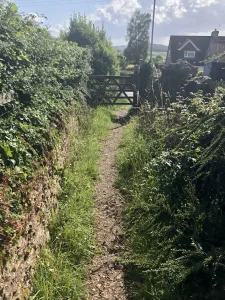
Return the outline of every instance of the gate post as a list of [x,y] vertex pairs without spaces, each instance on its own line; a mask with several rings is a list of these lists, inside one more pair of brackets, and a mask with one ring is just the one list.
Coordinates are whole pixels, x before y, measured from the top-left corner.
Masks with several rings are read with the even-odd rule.
[[139,67],[140,66],[136,65],[134,67],[134,78],[133,76],[134,80],[135,89],[134,93],[133,104],[134,107],[138,107],[138,102],[139,86]]

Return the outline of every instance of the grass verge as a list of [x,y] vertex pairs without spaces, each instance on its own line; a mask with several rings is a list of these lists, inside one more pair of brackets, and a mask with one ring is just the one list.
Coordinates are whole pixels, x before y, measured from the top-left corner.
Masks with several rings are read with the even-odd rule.
[[127,249],[124,259],[128,289],[131,293],[131,299],[168,300],[221,300],[225,298],[224,284],[225,280],[225,234],[224,230],[225,222],[224,182],[225,154],[225,134],[224,101],[218,96],[206,100],[199,94],[187,101],[174,103],[172,107],[164,110],[156,108],[152,110],[147,105],[143,107],[138,118],[128,125],[121,147],[122,147],[118,160],[119,176],[119,184],[127,199],[125,218]]
[[136,130],[138,125],[138,117],[134,117],[127,126],[124,133],[124,137],[120,145],[120,151],[117,157],[117,165],[119,173],[117,184],[121,191],[124,195],[126,200],[125,218],[124,222],[125,228],[126,251],[123,256],[122,260],[125,268],[125,283],[129,292],[130,299],[149,299],[146,292],[145,281],[143,277],[142,269],[144,265],[145,251],[140,251],[141,248],[146,249],[143,245],[142,239],[144,234],[144,228],[145,224],[143,224],[142,233],[138,230],[142,228],[143,217],[139,210],[144,204],[144,200],[141,196],[142,187],[137,185],[141,183],[142,176],[140,167],[146,161],[148,154],[148,148],[145,141],[141,135],[137,134]]
[[62,192],[60,199],[59,211],[53,218],[50,230],[51,239],[49,245],[44,250],[34,280],[34,295],[30,299],[57,300],[72,300],[85,298],[85,267],[90,257],[93,247],[93,219],[92,215],[93,211],[93,197],[94,181],[98,176],[98,161],[100,153],[100,142],[107,136],[111,123],[112,109],[99,107],[88,120],[82,122],[78,133],[70,132],[71,140],[71,150],[69,154],[68,162],[65,168],[63,181]]

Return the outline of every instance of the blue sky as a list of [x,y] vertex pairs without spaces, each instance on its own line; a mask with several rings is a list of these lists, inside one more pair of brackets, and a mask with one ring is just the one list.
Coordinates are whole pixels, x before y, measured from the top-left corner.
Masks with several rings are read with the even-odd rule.
[[[73,12],[78,13],[85,13],[96,25],[100,26],[104,23],[108,35],[112,40],[115,45],[120,45],[125,43],[126,27],[129,20],[136,9],[139,9],[144,12],[151,12],[153,0],[14,0],[18,7],[20,12],[44,14],[48,19],[47,23],[50,25],[50,30],[53,35],[57,35],[62,27],[68,26],[68,22]],[[221,35],[225,35],[225,20],[224,16],[225,6],[225,0],[157,0],[155,35],[155,43],[159,43],[168,44],[169,36],[177,34],[180,35],[208,35],[216,28],[220,29]]]
[[95,6],[99,3],[100,4],[108,3],[107,1],[99,0],[93,1],[95,0],[14,0],[18,7],[20,12],[44,14],[48,18],[48,22],[52,27],[56,27],[61,25],[69,19],[73,12],[78,12],[88,14],[86,15],[94,14],[96,10]]

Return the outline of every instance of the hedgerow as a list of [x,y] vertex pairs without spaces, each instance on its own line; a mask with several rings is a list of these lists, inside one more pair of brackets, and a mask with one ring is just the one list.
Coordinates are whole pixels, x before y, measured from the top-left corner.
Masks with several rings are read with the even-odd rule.
[[88,77],[91,71],[90,65],[91,57],[89,50],[80,48],[74,43],[52,37],[45,28],[41,28],[32,16],[21,16],[18,12],[16,5],[12,3],[5,5],[1,1],[0,6],[0,89],[1,93],[11,94],[12,101],[6,105],[0,106],[0,250],[13,243],[22,232],[20,215],[31,207],[27,195],[29,193],[27,183],[30,182],[35,171],[45,166],[47,160],[52,158],[51,152],[60,140],[61,132],[64,127],[70,113],[71,105],[82,105]]
[[200,94],[188,99],[179,99],[168,109],[152,109],[146,105],[138,117],[130,126],[127,132],[118,162],[120,173],[119,182],[127,197],[126,228],[128,243],[128,252],[125,259],[133,299],[176,300],[185,299],[225,299],[225,255],[225,200],[224,170],[225,166],[225,111],[224,102],[219,95],[209,99]]

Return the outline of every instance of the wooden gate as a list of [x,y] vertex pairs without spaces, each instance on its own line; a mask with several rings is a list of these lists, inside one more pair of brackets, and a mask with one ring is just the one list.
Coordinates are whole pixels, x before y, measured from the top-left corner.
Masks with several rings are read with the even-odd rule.
[[93,75],[92,78],[97,86],[98,94],[99,94],[98,98],[98,104],[105,105],[131,105],[137,108],[138,104],[138,70],[136,67],[134,74],[129,76],[113,76],[97,75]]

